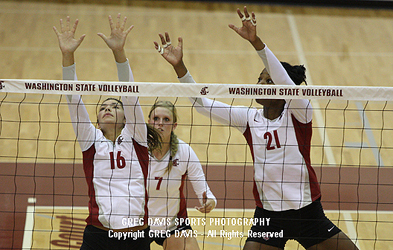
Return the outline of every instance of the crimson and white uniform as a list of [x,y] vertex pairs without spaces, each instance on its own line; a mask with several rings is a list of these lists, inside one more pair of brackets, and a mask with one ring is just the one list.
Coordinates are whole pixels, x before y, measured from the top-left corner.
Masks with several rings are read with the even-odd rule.
[[[146,181],[148,168],[147,130],[142,110],[136,97],[122,97],[126,120],[126,124],[115,143],[105,138],[101,130],[96,128],[91,122],[85,107],[79,95],[66,96],[75,133],[83,154],[83,166],[88,186],[89,202],[89,216],[86,220],[88,225],[101,226],[112,229],[119,229],[143,225],[143,222],[147,222],[147,200]],[[120,81],[133,81],[133,76],[128,61],[124,63],[117,63]],[[75,65],[63,68],[63,80],[76,80]]]
[[[312,108],[309,100],[299,99],[287,100],[281,115],[273,121],[264,117],[262,109],[237,106],[232,106],[205,98],[190,98],[198,112],[211,117],[218,122],[235,127],[242,132],[250,147],[254,165],[254,196],[257,206],[272,211],[283,211],[291,209],[299,209],[306,206],[320,197],[320,190],[315,173],[310,163],[310,146],[312,131]],[[273,81],[277,85],[295,85],[279,61],[266,46],[263,50],[257,51]],[[180,78],[180,82],[190,83],[195,82],[188,72],[184,77]]]
[[217,203],[215,196],[212,193],[205,179],[204,173],[198,158],[194,151],[188,144],[179,139],[178,150],[172,160],[173,166],[170,172],[166,171],[170,157],[170,150],[161,160],[157,160],[154,156],[150,154],[150,163],[148,183],[149,202],[148,204],[149,212],[150,228],[153,230],[175,230],[179,221],[176,222],[176,218],[187,218],[187,213],[186,200],[184,192],[184,187],[187,175],[201,204],[202,204],[202,196],[205,191],[208,198],[213,199]]

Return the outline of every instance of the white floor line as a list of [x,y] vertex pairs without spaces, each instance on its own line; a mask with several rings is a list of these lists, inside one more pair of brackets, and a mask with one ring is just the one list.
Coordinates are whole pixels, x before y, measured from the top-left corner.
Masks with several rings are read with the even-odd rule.
[[[324,149],[327,162],[330,166],[336,165],[334,154],[333,154],[329,138],[325,133],[324,126],[324,121],[322,113],[320,109],[320,106],[317,100],[312,101],[314,119],[319,130],[319,133],[321,137],[322,142],[324,142]],[[295,47],[298,54],[299,59],[300,63],[304,65],[306,69],[310,67],[308,67],[307,62],[298,31],[295,19],[292,13],[288,11],[287,15],[287,19],[290,26],[290,30],[293,38]],[[309,85],[314,85],[309,71],[306,71],[307,83]]]
[[23,250],[27,249],[31,249],[32,245],[33,229],[34,231],[33,225],[34,227],[34,219],[35,207],[33,206],[27,206],[26,214],[26,218],[24,232],[22,247]]
[[379,149],[379,148],[376,141],[368,118],[365,112],[363,112],[364,107],[363,106],[361,102],[356,102],[356,106],[357,108],[363,124],[363,127],[369,143],[369,147],[367,148],[371,148],[372,151],[377,165],[379,167],[383,167],[384,165],[383,160],[380,154]]
[[342,211],[343,216],[347,229],[348,237],[355,243],[359,250],[361,250],[358,239],[356,228],[355,228],[351,214],[351,212],[346,211]]

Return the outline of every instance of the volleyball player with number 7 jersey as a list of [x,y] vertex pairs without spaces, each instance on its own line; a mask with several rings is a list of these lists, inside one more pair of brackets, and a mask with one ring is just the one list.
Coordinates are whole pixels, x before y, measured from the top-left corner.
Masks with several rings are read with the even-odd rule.
[[[157,131],[145,123],[143,113],[137,97],[124,96],[121,101],[114,98],[108,98],[101,103],[97,116],[98,128],[94,126],[79,95],[66,96],[70,114],[75,133],[83,154],[83,166],[88,186],[89,199],[89,215],[83,237],[82,249],[150,249],[148,221],[147,194],[146,186],[148,171],[148,147],[154,148],[160,145],[160,137]],[[117,23],[113,23],[112,19],[109,15],[109,21],[111,29],[111,36],[107,37],[101,33],[98,34],[112,50],[116,61],[120,81],[133,82],[133,75],[123,48],[127,36],[133,26],[127,29],[124,28],[126,19],[121,23],[119,13]],[[78,19],[71,28],[68,16],[65,25],[61,22],[61,31],[54,28],[59,40],[59,44],[63,57],[63,80],[77,80],[74,59],[74,53],[84,39],[84,35],[78,39],[74,39],[74,34],[78,23]]]
[[[205,98],[189,98],[197,111],[221,123],[237,128],[244,136],[250,148],[254,164],[254,181],[253,192],[256,203],[254,218],[259,219],[270,218],[268,225],[253,225],[248,232],[248,237],[243,249],[284,249],[286,242],[290,239],[296,239],[305,249],[358,249],[351,240],[325,216],[320,200],[321,196],[319,184],[315,173],[311,165],[310,152],[312,129],[312,108],[310,102],[305,99],[284,100],[280,99],[256,99],[257,104],[263,105],[262,109],[229,105],[218,101]],[[242,22],[242,28],[231,24],[228,26],[243,38],[251,43],[264,63],[265,68],[259,76],[257,84],[298,85],[305,81],[305,66],[297,65],[293,66],[287,63],[279,61],[256,34],[256,18],[254,12],[250,15],[244,6],[244,15],[238,8],[237,12]],[[165,37],[160,34],[162,47],[155,42],[155,47],[174,68],[181,83],[191,83],[195,82],[182,61],[182,39],[179,37],[179,45],[176,49],[166,46],[171,41],[169,36],[166,32]]]
[[175,133],[178,123],[178,115],[176,107],[169,101],[163,101],[159,100],[150,108],[148,123],[158,130],[162,139],[162,148],[150,151],[150,162],[148,183],[149,205],[148,203],[150,226],[151,229],[150,234],[151,240],[162,246],[167,250],[174,250],[178,249],[187,250],[195,250],[199,249],[198,243],[196,239],[196,231],[191,230],[193,225],[198,226],[198,224],[190,221],[187,214],[187,206],[185,192],[185,186],[186,178],[188,177],[197,196],[200,204],[196,209],[202,213],[208,213],[215,208],[217,201],[206,182],[204,173],[198,157],[190,145],[179,139]]

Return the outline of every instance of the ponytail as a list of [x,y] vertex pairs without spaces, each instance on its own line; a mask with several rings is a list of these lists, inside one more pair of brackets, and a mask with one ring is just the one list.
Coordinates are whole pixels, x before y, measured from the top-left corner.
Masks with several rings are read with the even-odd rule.
[[170,143],[170,147],[169,152],[170,150],[170,156],[167,168],[165,172],[165,173],[168,172],[168,174],[171,170],[173,166],[173,161],[175,156],[178,151],[178,144],[179,142],[176,134],[172,131],[171,134]]

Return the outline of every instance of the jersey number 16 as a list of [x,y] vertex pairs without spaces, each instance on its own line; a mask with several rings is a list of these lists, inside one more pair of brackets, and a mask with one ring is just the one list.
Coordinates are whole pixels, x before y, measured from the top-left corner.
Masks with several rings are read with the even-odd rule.
[[[125,159],[122,155],[121,157],[121,151],[118,151],[117,154],[116,160],[116,164],[119,169],[123,169],[125,167],[126,163]],[[113,152],[108,153],[110,154],[111,169],[115,169],[115,165],[114,154]]]

